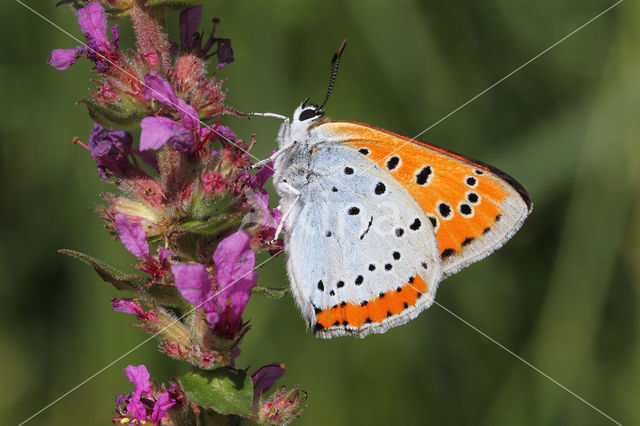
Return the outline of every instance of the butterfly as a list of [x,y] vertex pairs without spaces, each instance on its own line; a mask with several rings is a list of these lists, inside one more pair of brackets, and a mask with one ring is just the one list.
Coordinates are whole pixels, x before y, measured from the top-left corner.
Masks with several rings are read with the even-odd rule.
[[277,137],[279,149],[272,157],[274,186],[280,198],[288,272],[293,296],[308,326],[317,337],[328,338],[346,335],[365,336],[372,333],[382,333],[414,318],[433,303],[438,283],[444,278],[485,257],[505,243],[520,227],[533,207],[526,190],[513,178],[496,168],[453,152],[362,123],[328,120],[322,108],[332,90],[336,64],[324,104],[320,106],[305,101],[297,107],[291,119],[284,119]]

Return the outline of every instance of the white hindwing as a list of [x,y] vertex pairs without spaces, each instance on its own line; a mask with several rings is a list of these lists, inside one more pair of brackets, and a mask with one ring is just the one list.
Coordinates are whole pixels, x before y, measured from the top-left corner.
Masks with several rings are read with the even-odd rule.
[[[305,168],[282,174],[282,179],[299,191],[299,197],[285,222],[285,233],[289,272],[293,294],[309,326],[321,337],[331,337],[350,334],[362,337],[370,333],[381,333],[391,327],[407,322],[432,304],[438,283],[442,276],[442,267],[435,235],[428,219],[414,198],[399,184],[373,162],[353,149],[337,144],[319,143],[297,156],[296,165],[305,164]],[[420,293],[413,303],[397,309],[398,299],[394,293],[406,285],[410,287],[417,274],[426,286],[426,291]],[[371,311],[364,322],[353,319],[363,315],[363,308]],[[384,318],[380,318],[379,309],[387,309]],[[318,325],[319,319],[323,317],[324,325]],[[331,325],[325,322],[331,317]]]

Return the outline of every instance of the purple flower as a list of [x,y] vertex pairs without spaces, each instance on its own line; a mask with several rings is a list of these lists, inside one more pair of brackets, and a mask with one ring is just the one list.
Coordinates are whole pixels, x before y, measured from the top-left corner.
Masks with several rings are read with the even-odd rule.
[[[237,138],[234,132],[228,127],[221,125],[214,125],[201,130],[204,135],[202,139],[213,142],[219,140],[234,142],[236,142]],[[213,155],[218,152],[215,151],[211,154]]]
[[220,69],[234,61],[234,56],[233,51],[231,45],[231,40],[226,38],[215,38],[217,45],[217,51],[216,51],[218,62],[216,69]]
[[[266,164],[262,167],[260,169],[256,174],[255,178],[255,182],[256,188],[262,189],[268,178],[274,174],[274,162],[272,161]],[[272,151],[272,156],[275,152],[277,151]]]
[[124,215],[118,213],[115,217],[115,221],[118,231],[120,239],[126,249],[139,258],[143,257],[148,258],[149,256],[149,247],[144,230],[140,224],[135,224],[128,221]]
[[205,135],[206,129],[201,130],[199,117],[196,110],[177,96],[168,81],[155,71],[145,75],[145,86],[143,90],[143,95],[146,100],[154,99],[163,104],[177,109],[182,124],[166,117],[146,117],[141,122],[140,150],[158,149],[168,142],[172,144],[181,152],[192,152],[195,148],[195,140]]
[[255,255],[250,246],[251,237],[243,231],[238,231],[221,241],[214,252],[213,259],[216,265],[215,276],[216,282],[219,286],[218,301],[221,311],[221,317],[224,313],[226,332],[233,334],[241,327],[241,315],[250,298],[251,290],[255,285],[257,280],[257,273],[253,271],[255,263]]
[[154,424],[160,424],[160,422],[165,415],[168,409],[176,403],[176,400],[170,397],[169,392],[165,391],[158,397],[153,408],[151,418]]
[[111,301],[112,306],[115,311],[118,312],[132,314],[139,314],[141,311],[144,312],[141,307],[141,306],[138,302],[128,299],[118,299],[114,296]]
[[71,49],[54,49],[51,54],[47,61],[48,64],[54,67],[59,70],[65,70],[76,63],[79,57],[85,52],[86,48],[83,46],[79,46]]
[[149,373],[144,365],[140,365],[137,367],[130,365],[122,371],[125,371],[129,380],[134,386],[134,392],[130,395],[129,400],[126,406],[127,411],[136,419],[141,422],[146,420],[147,417],[146,410],[141,400],[141,395],[151,392],[151,385],[149,381]]
[[269,228],[269,232],[266,234],[272,233],[279,225],[281,218],[280,212],[277,208],[271,209],[269,207],[269,195],[263,187],[268,178],[272,176],[274,172],[273,167],[273,162],[269,162],[259,169],[255,177],[254,177],[247,173],[245,179],[245,183],[249,185],[253,190],[254,199],[253,200],[257,208],[261,215],[262,221],[262,226],[265,228]]
[[80,46],[70,49],[54,49],[47,62],[51,65],[60,70],[64,70],[74,64],[80,56],[85,56],[96,63],[97,70],[104,73],[109,67],[111,63],[117,60],[119,35],[117,30],[118,26],[116,24],[110,29],[113,39],[109,40],[107,36],[107,20],[105,11],[98,1],[94,1],[78,11],[78,23],[87,40],[86,46]]
[[113,309],[117,312],[125,313],[130,314],[135,314],[140,321],[147,323],[154,323],[158,321],[158,317],[155,311],[151,309],[146,313],[140,304],[137,299],[131,299],[123,298],[119,299],[114,296],[111,300],[111,304]]
[[[214,18],[214,25],[212,33],[206,43],[202,47],[202,35],[198,33],[201,20],[202,7],[198,6],[182,11],[180,15],[180,28],[182,47],[184,51],[195,50],[199,56],[207,59],[214,54],[217,56],[218,64],[216,69],[220,69],[234,61],[234,55],[230,39],[226,38],[217,38],[214,35],[218,20]],[[215,44],[217,50],[212,54],[208,53]]]
[[126,403],[130,395],[121,394],[116,397],[116,408],[118,409],[125,403]]
[[194,35],[198,33],[199,26],[201,21],[202,6],[197,6],[182,11],[180,14],[180,29],[182,45],[185,50],[188,50],[192,47]]
[[285,369],[284,364],[278,363],[273,363],[262,367],[252,373],[251,376],[254,386],[254,394],[259,395],[266,392],[274,385],[275,381],[285,374]]
[[160,264],[162,264],[169,258],[173,255],[172,251],[166,248],[162,247],[159,249],[158,260]]
[[[148,421],[147,407],[151,408],[150,404],[153,402],[153,406],[151,414],[151,421],[155,424],[159,424],[169,408],[176,404],[177,401],[171,395],[175,388],[175,385],[167,390],[157,386],[155,392],[149,380],[150,378],[148,371],[144,365],[134,366],[130,365],[124,369],[130,381],[134,386],[134,391],[127,395],[119,395],[116,399],[116,403],[117,411],[126,402],[126,411],[140,423]],[[158,397],[154,396],[163,391]]]
[[134,392],[142,394],[145,393],[149,393],[151,390],[151,385],[149,381],[150,377],[148,371],[144,365],[134,366],[130,365],[124,369],[124,370],[129,380],[134,386]]
[[213,283],[211,277],[203,264],[178,264],[170,266],[175,278],[175,284],[183,298],[190,303],[200,308],[205,312],[208,324],[214,329],[218,321],[218,316],[213,289]]
[[121,177],[134,167],[128,159],[132,152],[132,136],[129,132],[109,130],[97,123],[95,123],[90,135],[88,146],[92,158],[98,165],[97,169],[103,180],[115,175]]

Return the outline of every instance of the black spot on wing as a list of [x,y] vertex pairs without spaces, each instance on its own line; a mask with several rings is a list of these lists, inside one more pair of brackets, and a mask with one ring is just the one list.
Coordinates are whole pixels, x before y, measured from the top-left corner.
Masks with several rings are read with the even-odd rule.
[[400,157],[396,156],[393,156],[389,158],[386,163],[386,166],[388,170],[394,170],[398,165],[400,161]]
[[444,258],[450,257],[451,255],[455,254],[455,250],[450,248],[446,248],[441,254],[441,257]]
[[432,173],[432,171],[431,167],[427,165],[428,166],[426,166],[419,170],[415,177],[416,183],[420,185],[424,185],[428,182],[429,178]]

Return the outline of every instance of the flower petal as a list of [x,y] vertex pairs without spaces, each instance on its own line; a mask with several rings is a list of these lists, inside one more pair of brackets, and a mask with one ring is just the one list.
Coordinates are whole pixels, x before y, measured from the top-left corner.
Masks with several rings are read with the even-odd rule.
[[285,369],[284,364],[278,363],[273,363],[262,367],[252,373],[251,377],[254,384],[254,393],[257,395],[264,393],[270,389],[274,385],[275,381],[285,374]]
[[235,142],[237,138],[234,132],[228,127],[221,125],[213,125],[201,129],[201,139],[206,139],[212,142],[214,142],[218,140],[222,140],[226,141]]
[[146,421],[147,413],[146,415],[146,410],[143,404],[140,399],[140,393],[134,392],[130,397],[126,407],[127,412],[133,416],[138,422],[142,422]]
[[198,31],[201,20],[202,6],[197,6],[182,11],[180,14],[180,29],[182,45],[185,50],[190,49],[193,43],[193,37]]
[[175,108],[178,106],[178,98],[169,82],[158,73],[153,71],[145,75],[145,85],[143,88],[143,98],[148,101],[152,98],[168,106]]
[[261,167],[260,170],[256,174],[255,181],[257,188],[262,188],[266,181],[270,177],[274,174],[274,162],[270,162]]
[[223,287],[244,276],[252,271],[255,263],[255,255],[249,244],[251,240],[250,236],[243,231],[238,231],[223,239],[217,247],[213,257],[216,267],[215,279],[218,284]]
[[134,386],[134,392],[140,394],[145,394],[151,392],[151,385],[149,381],[150,377],[147,368],[142,364],[136,367],[132,365],[127,366],[124,370],[129,380]]
[[111,301],[112,306],[115,311],[118,312],[132,314],[137,314],[141,312],[144,312],[140,304],[130,299],[123,298],[119,299],[114,296]]
[[170,397],[169,392],[163,392],[157,399],[153,408],[152,416],[151,417],[154,424],[159,424],[169,408],[175,404],[176,400]]
[[71,49],[54,49],[50,56],[47,60],[47,64],[52,66],[59,70],[65,70],[76,63],[78,58],[87,50],[83,46],[79,46]]
[[146,117],[140,123],[142,131],[140,137],[140,150],[158,149],[168,142],[171,138],[184,132],[184,127],[178,123],[166,117]]
[[205,266],[200,264],[178,264],[170,266],[175,278],[175,284],[183,298],[190,303],[202,309],[206,313],[209,324],[214,327],[217,320],[217,310],[214,302],[215,296],[213,290],[213,283],[210,275]]
[[107,29],[107,20],[105,11],[101,4],[97,1],[93,1],[83,8],[79,10],[77,14],[78,18],[78,23],[83,33],[87,39],[89,46],[93,49],[99,50],[99,48],[107,49],[109,43],[106,35]]
[[131,148],[133,139],[130,133],[120,130],[109,130],[95,122],[91,132],[88,145],[92,159],[99,165],[98,169],[104,179],[114,175],[123,176],[127,171],[133,168],[133,165],[129,162],[128,158],[132,152]]
[[124,244],[125,248],[137,257],[142,257],[145,255],[149,255],[149,247],[144,230],[140,224],[135,224],[128,221],[124,215],[118,213],[115,217],[115,221],[121,242]]
[[196,110],[190,105],[180,99],[179,98],[176,107],[180,116],[182,122],[185,128],[199,131],[200,127],[200,122],[198,114]]
[[234,56],[233,51],[231,45],[231,40],[226,38],[216,38],[217,46],[217,52],[218,64],[216,69],[220,69],[234,61]]
[[158,260],[161,264],[165,262],[164,261],[173,255],[172,251],[166,248],[162,247],[159,249]]
[[227,307],[229,322],[232,327],[238,325],[243,311],[250,298],[251,290],[255,285],[257,280],[257,273],[253,271],[255,263],[255,255],[250,246],[251,237],[243,231],[238,231],[220,242],[213,256],[216,267],[215,276],[216,281],[220,287],[218,298],[221,307]]

